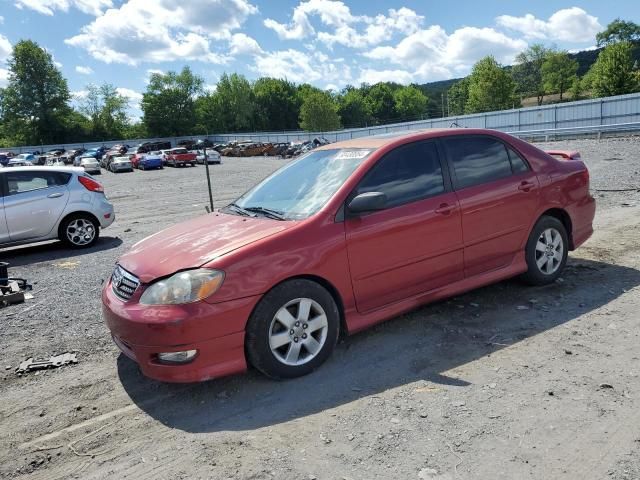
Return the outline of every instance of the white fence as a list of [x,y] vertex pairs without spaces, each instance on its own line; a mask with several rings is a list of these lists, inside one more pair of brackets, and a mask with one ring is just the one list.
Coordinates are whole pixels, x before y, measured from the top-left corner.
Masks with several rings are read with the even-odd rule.
[[16,152],[46,151],[58,147],[66,148],[83,147],[87,148],[124,143],[132,146],[147,141],[169,141],[174,145],[183,140],[198,138],[207,138],[214,142],[244,141],[259,142],[293,142],[309,140],[321,136],[332,142],[385,133],[432,128],[447,128],[453,125],[472,128],[486,128],[504,131],[517,136],[529,138],[542,137],[556,137],[569,135],[598,134],[610,132],[640,132],[640,93],[534,107],[424,120],[362,128],[349,129],[327,132],[276,132],[221,134],[164,138],[127,140],[59,145],[42,145],[19,147],[7,149]]

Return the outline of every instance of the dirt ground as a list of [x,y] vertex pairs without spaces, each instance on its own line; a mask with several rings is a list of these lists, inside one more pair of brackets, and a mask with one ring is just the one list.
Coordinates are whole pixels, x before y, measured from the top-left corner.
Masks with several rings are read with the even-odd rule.
[[[74,252],[56,243],[0,250],[0,259],[11,262],[11,273],[34,283],[33,300],[0,310],[0,478],[65,479],[385,479],[640,479],[640,194],[637,190],[614,192],[608,190],[640,188],[640,138],[556,142],[553,147],[580,150],[591,171],[592,188],[599,203],[594,237],[572,254],[565,273],[555,285],[532,289],[513,279],[417,310],[341,341],[330,360],[312,376],[277,383],[255,373],[190,385],[163,384],[143,378],[134,364],[119,353],[101,319],[99,291],[118,257],[137,240],[178,221],[203,213],[207,197],[203,167],[101,175],[108,195],[116,206],[117,220],[90,251]],[[284,163],[284,159],[229,159],[212,169],[216,206],[221,206]],[[14,374],[17,364],[30,357],[43,358],[65,352],[77,352],[78,364],[21,376]]]

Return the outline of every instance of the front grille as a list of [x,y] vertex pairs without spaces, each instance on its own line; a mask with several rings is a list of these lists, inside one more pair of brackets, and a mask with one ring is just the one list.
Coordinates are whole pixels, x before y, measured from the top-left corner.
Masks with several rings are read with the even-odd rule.
[[130,299],[140,284],[139,279],[119,266],[120,265],[116,265],[111,278],[112,288],[113,292],[119,297],[124,300]]

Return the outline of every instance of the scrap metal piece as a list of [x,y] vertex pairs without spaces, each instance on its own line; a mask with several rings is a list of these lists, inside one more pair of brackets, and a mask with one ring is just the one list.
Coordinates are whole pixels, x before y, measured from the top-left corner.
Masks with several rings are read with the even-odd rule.
[[21,363],[16,369],[16,373],[21,374],[33,371],[60,367],[69,364],[74,364],[78,363],[77,358],[75,353],[67,353],[69,352],[55,356],[51,356],[49,360],[39,361],[34,361],[33,357],[29,358]]

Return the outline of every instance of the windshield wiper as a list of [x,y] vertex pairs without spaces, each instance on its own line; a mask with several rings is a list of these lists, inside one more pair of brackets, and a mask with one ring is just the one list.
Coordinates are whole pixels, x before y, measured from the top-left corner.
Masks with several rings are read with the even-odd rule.
[[278,220],[286,220],[286,218],[283,213],[283,212],[259,206],[253,207],[245,207],[244,210],[251,212],[260,213],[270,218]]
[[224,208],[229,209],[236,213],[237,213],[243,216],[254,217],[257,215],[251,213],[248,209],[241,207],[235,203],[231,203]]

